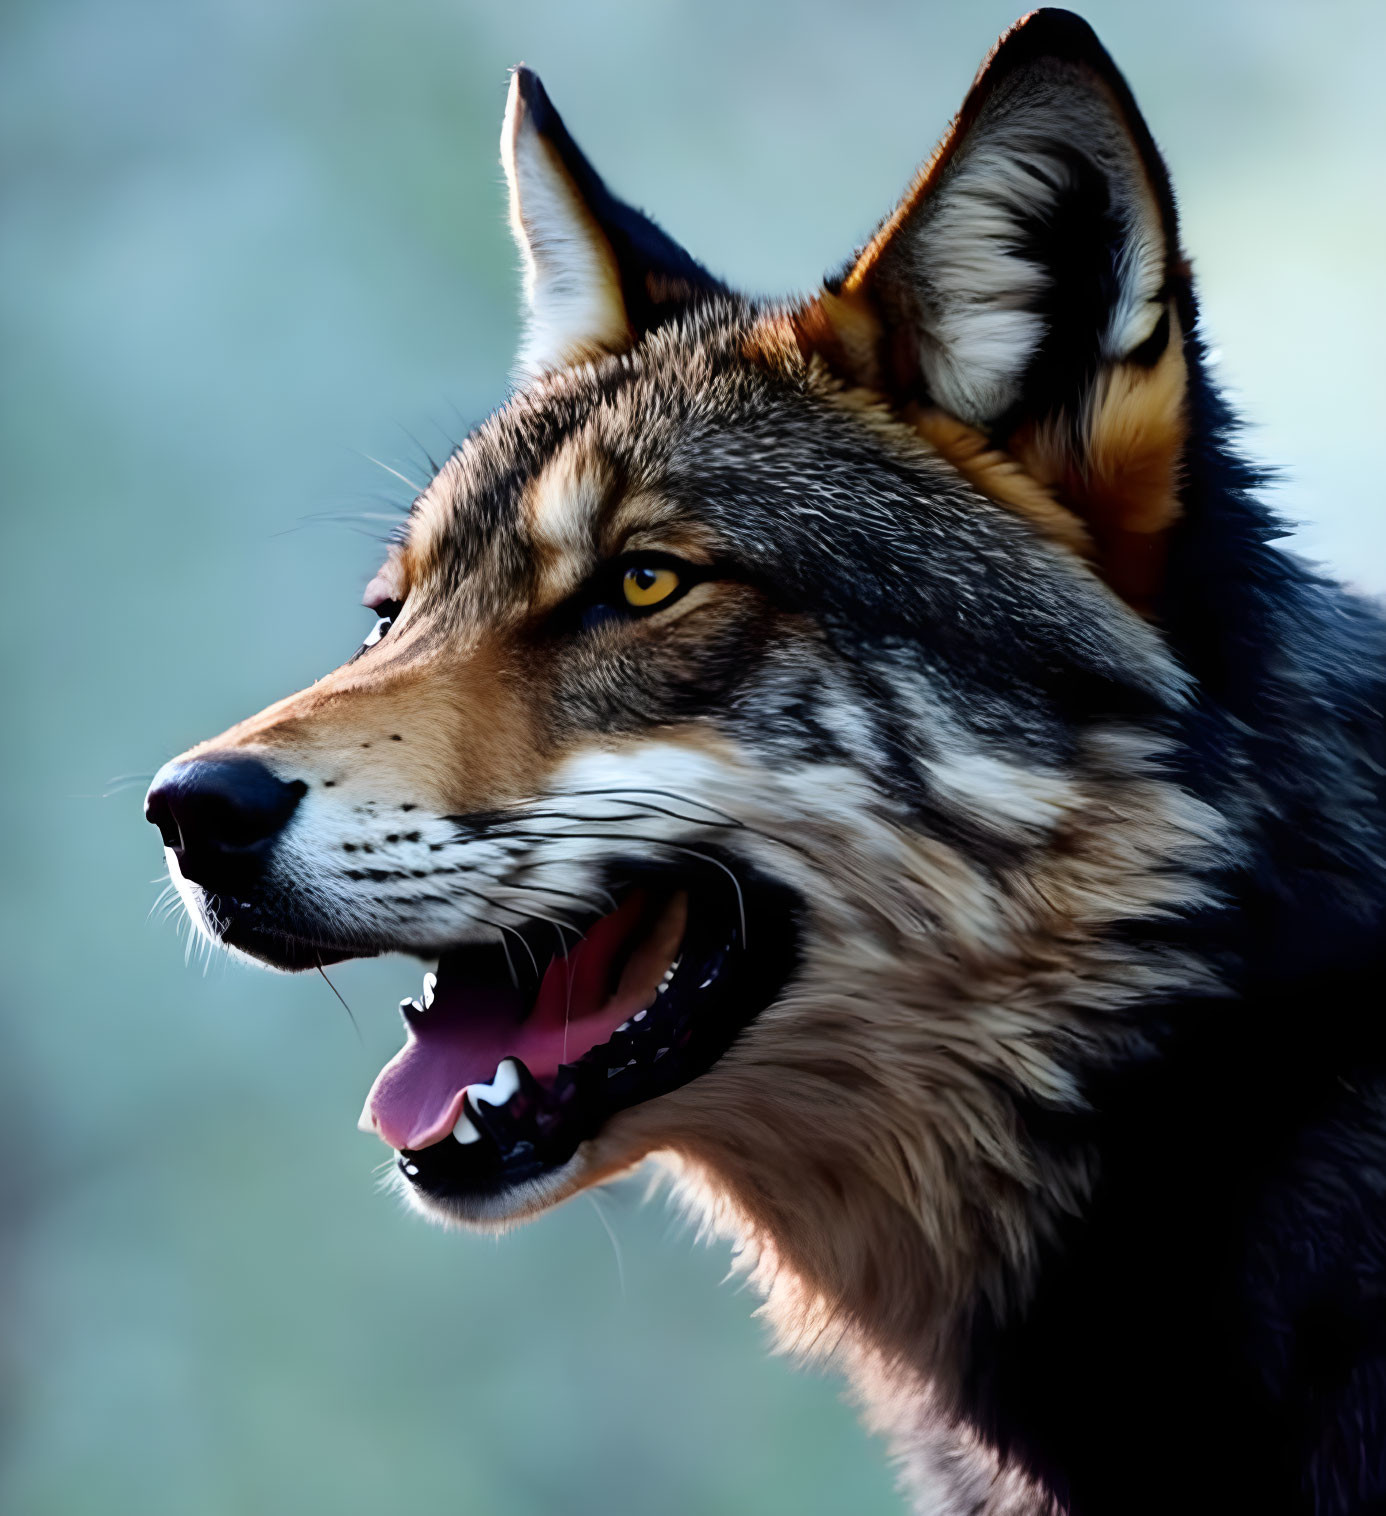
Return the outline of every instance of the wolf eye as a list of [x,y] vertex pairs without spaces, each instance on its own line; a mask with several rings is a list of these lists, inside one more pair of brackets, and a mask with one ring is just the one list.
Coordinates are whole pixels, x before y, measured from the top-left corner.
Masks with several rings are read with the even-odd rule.
[[402,608],[401,602],[382,600],[368,607],[376,612],[378,618],[358,650],[358,654],[375,645],[383,638],[399,615]]
[[682,581],[678,573],[667,566],[644,564],[628,568],[622,578],[621,585],[624,602],[630,607],[642,610],[652,608],[670,599],[681,587]]
[[561,613],[566,622],[569,617],[584,631],[592,630],[609,622],[631,621],[652,614],[679,599],[698,583],[712,576],[712,567],[676,559],[670,554],[650,552],[607,563],[597,576]]

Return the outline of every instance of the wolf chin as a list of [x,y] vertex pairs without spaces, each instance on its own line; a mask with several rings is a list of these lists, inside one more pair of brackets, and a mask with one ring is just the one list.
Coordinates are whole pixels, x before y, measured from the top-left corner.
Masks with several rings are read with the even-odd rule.
[[919,1513],[1361,1513],[1386,1511],[1386,1019],[1383,1015],[1383,623],[1376,611],[1287,555],[1208,374],[1167,173],[1124,80],[1082,20],[1040,10],[1005,35],[984,66],[944,142],[861,253],[805,300],[742,299],[604,186],[528,70],[513,74],[501,145],[529,312],[515,393],[436,470],[365,592],[375,630],[342,668],[165,766],[146,799],[189,911],[228,948],[290,970],[391,951],[435,961],[361,1119],[397,1151],[398,1186],[424,1212],[476,1226],[504,1227],[656,1156],[710,1228],[733,1239],[784,1342],[842,1365],[872,1426],[887,1436]]

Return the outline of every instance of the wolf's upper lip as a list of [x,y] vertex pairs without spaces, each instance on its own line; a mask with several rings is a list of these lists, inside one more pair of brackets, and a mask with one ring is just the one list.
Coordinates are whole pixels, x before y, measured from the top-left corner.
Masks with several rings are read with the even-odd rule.
[[566,955],[552,958],[533,1000],[515,985],[479,984],[466,973],[466,954],[444,955],[432,984],[425,983],[424,1000],[402,1002],[407,1035],[405,1046],[379,1075],[368,1096],[361,1123],[399,1150],[421,1150],[448,1137],[461,1117],[467,1087],[480,1087],[507,1058],[520,1061],[534,1078],[551,1086],[561,1067],[606,1041],[625,1022],[652,1003],[682,942],[688,914],[687,893],[677,892],[652,916],[644,893],[636,890],[614,911],[597,921]]

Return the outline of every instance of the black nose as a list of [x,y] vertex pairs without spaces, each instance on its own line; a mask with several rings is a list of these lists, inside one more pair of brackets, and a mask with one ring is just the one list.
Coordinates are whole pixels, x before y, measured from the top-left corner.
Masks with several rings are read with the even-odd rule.
[[244,754],[211,754],[190,761],[168,763],[157,773],[145,800],[145,817],[159,828],[165,845],[173,851],[184,876],[212,890],[235,895],[258,878],[274,840],[283,829],[308,787],[302,781],[282,782],[260,761]]

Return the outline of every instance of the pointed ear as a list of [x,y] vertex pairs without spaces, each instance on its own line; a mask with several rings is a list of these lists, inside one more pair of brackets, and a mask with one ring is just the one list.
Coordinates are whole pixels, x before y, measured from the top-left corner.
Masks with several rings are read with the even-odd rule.
[[1078,516],[1057,534],[1087,544],[1116,589],[1134,603],[1146,606],[1158,590],[1165,532],[1178,514],[1178,480],[1186,432],[1187,373],[1182,331],[1193,311],[1168,175],[1125,82],[1087,24],[1069,12],[1041,9],[1016,25],[986,61],[949,134],[901,203],[839,282],[830,285],[800,318],[801,339],[856,382],[887,391],[977,483],[1011,480],[997,498],[1036,486],[1051,503],[1027,513],[1052,515],[1054,503]]
[[528,324],[516,366],[527,377],[627,348],[643,334],[710,293],[726,293],[725,288],[648,218],[613,196],[571,138],[536,74],[520,66],[512,76],[501,140],[501,155],[509,190],[510,221],[523,262]]

